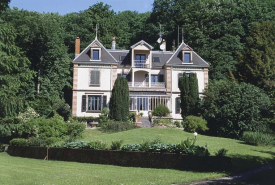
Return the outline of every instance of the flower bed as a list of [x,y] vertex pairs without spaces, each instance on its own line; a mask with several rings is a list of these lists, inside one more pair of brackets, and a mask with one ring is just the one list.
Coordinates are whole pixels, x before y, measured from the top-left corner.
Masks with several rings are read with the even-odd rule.
[[77,162],[100,164],[114,165],[132,167],[157,168],[175,169],[184,170],[209,171],[222,171],[231,169],[231,158],[223,156],[202,156],[186,155],[171,153],[144,152],[122,151],[101,150],[85,149],[59,148],[35,147],[9,146],[7,153],[12,156],[27,157],[25,158],[45,159],[48,151],[48,160],[72,161]]

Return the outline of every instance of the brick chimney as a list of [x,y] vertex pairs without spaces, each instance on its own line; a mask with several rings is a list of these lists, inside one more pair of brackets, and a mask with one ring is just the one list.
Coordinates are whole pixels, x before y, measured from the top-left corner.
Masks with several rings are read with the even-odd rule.
[[111,50],[115,50],[116,48],[116,40],[114,36],[112,40],[112,45]]
[[77,57],[80,53],[80,39],[78,36],[75,40],[75,57]]

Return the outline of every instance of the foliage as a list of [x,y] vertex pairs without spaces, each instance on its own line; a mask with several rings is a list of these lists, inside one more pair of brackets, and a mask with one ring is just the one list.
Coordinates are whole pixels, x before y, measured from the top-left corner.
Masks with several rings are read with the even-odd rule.
[[242,53],[239,54],[239,62],[238,66],[239,72],[239,80],[248,83],[250,83],[265,90],[266,92],[274,98],[275,96],[275,84],[274,80],[275,76],[275,53],[273,48],[275,47],[275,43],[270,41],[275,39],[275,22],[267,21],[265,22],[255,22],[249,25],[248,31],[248,35],[245,40],[245,47]]
[[108,116],[109,112],[108,107],[107,109],[106,107],[102,109],[101,114],[99,117],[99,123],[102,123],[110,121],[109,120]]
[[241,137],[242,133],[245,131],[251,131],[256,130],[259,124],[264,124],[261,119],[266,116],[268,112],[270,105],[270,100],[268,96],[260,89],[254,86],[249,84],[243,83],[238,84],[233,82],[227,81],[212,81],[209,85],[208,89],[205,91],[205,95],[203,98],[203,109],[204,111],[203,116],[207,121],[209,129],[211,134],[218,136],[237,138]]
[[72,117],[72,121],[83,122],[90,122],[94,121],[97,122],[99,118],[94,117],[90,116],[92,117]]
[[193,132],[206,131],[208,130],[207,123],[208,122],[204,119],[200,117],[192,116],[187,116],[184,120],[184,129],[189,132]]
[[39,117],[39,114],[37,113],[36,112],[33,108],[29,107],[28,107],[26,111],[23,113],[19,112],[18,119],[23,122],[25,123],[26,122],[30,120],[31,119]]
[[21,138],[15,138],[11,140],[10,143],[11,146],[29,146],[29,143],[27,139]]
[[190,140],[188,137],[188,139],[178,144],[169,144],[163,143],[158,140],[150,142],[151,141],[143,141],[143,143],[141,144],[128,144],[123,146],[121,150],[124,151],[142,151],[147,152],[174,153],[188,154],[200,156],[209,156],[210,154],[208,150],[206,148],[198,146],[195,145],[195,140]]
[[134,112],[130,112],[129,115],[129,121],[134,122],[136,122],[136,113]]
[[81,123],[67,123],[67,131],[66,135],[68,135],[72,137],[73,138],[77,138],[81,137],[83,132],[84,132],[85,128],[85,125]]
[[221,149],[219,149],[216,153],[215,151],[215,156],[225,156],[228,151],[227,149],[223,148]]
[[96,140],[94,141],[90,141],[87,146],[91,149],[102,150],[103,150],[107,149],[108,144],[100,140]]
[[121,77],[116,79],[114,86],[112,90],[112,96],[111,94],[109,109],[110,107],[110,118],[115,120],[118,121],[128,121],[129,111],[129,90],[128,83],[126,79],[126,78]]
[[275,137],[273,135],[269,134],[267,134],[259,132],[244,132],[242,136],[242,141],[243,139],[245,143],[258,146],[259,145],[271,145],[271,146],[275,144]]
[[164,105],[161,104],[156,107],[154,109],[152,113],[153,116],[165,117],[166,116],[170,113],[170,110]]
[[62,147],[67,148],[73,148],[77,149],[82,148],[87,148],[88,147],[88,143],[81,141],[76,141],[72,142],[69,142],[67,143]]
[[105,132],[117,132],[124,131],[132,129],[139,128],[139,127],[135,125],[131,122],[127,122],[119,121],[109,120],[111,121],[107,122],[101,124],[101,128],[100,129]]
[[199,97],[198,86],[198,82],[197,77],[195,73],[191,73],[187,75],[186,73],[183,73],[183,75],[179,80],[178,84],[180,91],[180,100],[181,113],[183,120],[186,116],[191,115],[197,115],[198,113]]
[[123,140],[120,140],[116,141],[112,141],[111,148],[109,149],[114,150],[120,150],[121,148],[121,146],[123,142]]
[[176,124],[176,127],[180,128],[181,127],[181,123],[179,121],[175,121],[174,124],[175,126]]

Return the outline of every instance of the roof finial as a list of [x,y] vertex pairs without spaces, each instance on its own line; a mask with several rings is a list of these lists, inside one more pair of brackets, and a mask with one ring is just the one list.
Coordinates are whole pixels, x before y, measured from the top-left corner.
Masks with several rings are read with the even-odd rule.
[[96,35],[95,40],[97,40],[97,31],[98,27],[97,29],[97,23],[96,25]]

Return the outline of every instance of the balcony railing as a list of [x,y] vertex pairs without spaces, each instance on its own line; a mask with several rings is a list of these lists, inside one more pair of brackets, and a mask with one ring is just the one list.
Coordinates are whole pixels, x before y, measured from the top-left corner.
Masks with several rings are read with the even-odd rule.
[[[151,82],[151,87],[154,88],[165,88],[165,82]],[[149,82],[134,82],[134,87],[149,87]],[[128,86],[131,87],[132,87],[133,82],[128,82]]]
[[149,68],[149,64],[144,63],[147,61],[143,60],[135,60],[134,62],[134,66],[138,68]]

